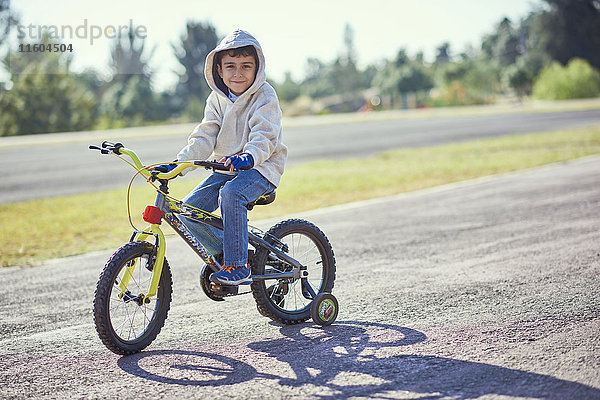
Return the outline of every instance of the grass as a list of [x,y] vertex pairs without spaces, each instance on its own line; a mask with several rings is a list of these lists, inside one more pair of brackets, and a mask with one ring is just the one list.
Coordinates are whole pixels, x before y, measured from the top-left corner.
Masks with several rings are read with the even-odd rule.
[[[391,110],[362,113],[345,113],[322,115],[311,115],[292,117],[283,117],[283,129],[301,126],[317,126],[331,124],[341,124],[374,121],[424,119],[508,114],[598,110],[600,106],[600,98],[565,100],[557,101],[527,101],[520,103],[512,103],[485,105],[447,107],[401,110]],[[41,146],[50,144],[73,143],[98,143],[104,140],[119,142],[125,138],[169,137],[185,138],[197,123],[177,123],[173,122],[159,125],[102,130],[41,134],[23,135],[0,138],[0,147],[25,146]]]
[[[479,177],[524,169],[600,153],[600,126],[591,128],[505,137],[427,148],[393,150],[367,158],[336,161],[319,161],[288,168],[282,180],[276,202],[266,207],[258,207],[249,215],[255,220],[348,202],[396,194]],[[0,219],[2,223],[0,230],[0,266],[33,265],[47,259],[72,255],[120,246],[129,239],[132,230],[126,219],[125,189],[113,190],[0,205]],[[153,204],[154,190],[150,185],[133,188],[132,207],[135,225],[144,227],[140,214],[146,204]],[[170,192],[176,197],[182,197],[204,177],[200,176],[198,180],[173,180]]]

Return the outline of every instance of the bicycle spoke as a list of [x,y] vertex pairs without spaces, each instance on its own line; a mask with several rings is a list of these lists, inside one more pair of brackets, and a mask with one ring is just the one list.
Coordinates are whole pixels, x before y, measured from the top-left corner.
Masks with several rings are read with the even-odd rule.
[[[304,262],[301,264],[307,265],[313,261],[319,259],[321,259],[321,255],[319,254],[318,254],[312,258],[311,259]],[[320,268],[315,266],[314,268]]]
[[148,257],[141,257],[129,261],[122,269],[120,275],[115,279],[112,292],[110,296],[109,311],[111,317],[111,321],[118,323],[112,327],[118,336],[126,340],[135,339],[146,331],[152,320],[154,314],[155,308],[154,304],[150,306],[147,304],[139,305],[135,299],[124,297],[125,292],[120,287],[124,277],[129,276],[129,282],[126,288],[128,293],[134,293],[136,298],[138,293],[142,293],[147,290],[151,281],[151,271],[141,268],[136,268],[133,274],[129,274],[129,268],[135,265],[139,267],[142,267],[144,260]]
[[130,327],[129,332],[128,339],[131,339],[131,334],[132,332],[134,336],[132,337],[135,337],[135,333],[134,322],[136,314],[139,308],[134,309],[134,310],[129,322],[130,322],[129,327]]
[[[145,326],[148,326],[151,320],[152,319],[148,318],[147,312],[149,311],[149,307],[146,305],[144,305],[142,309],[142,310],[144,317],[144,322]],[[152,308],[152,312],[154,311]]]
[[121,322],[121,324],[116,327],[113,326],[114,331],[120,336],[122,336],[124,326],[126,325],[129,319],[129,315],[127,307],[126,303],[124,308],[125,310],[125,314],[126,318]]

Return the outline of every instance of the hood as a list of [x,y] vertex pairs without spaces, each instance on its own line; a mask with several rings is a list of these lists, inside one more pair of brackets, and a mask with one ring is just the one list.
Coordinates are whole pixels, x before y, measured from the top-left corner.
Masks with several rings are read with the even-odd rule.
[[205,66],[205,78],[210,88],[218,94],[227,98],[228,90],[223,81],[218,74],[214,58],[215,54],[220,51],[230,49],[251,45],[255,47],[257,53],[258,59],[257,71],[255,79],[252,85],[240,96],[243,97],[247,94],[252,94],[266,81],[265,66],[265,60],[263,52],[258,41],[250,34],[243,30],[237,29],[221,41],[214,50],[209,53],[206,59]]

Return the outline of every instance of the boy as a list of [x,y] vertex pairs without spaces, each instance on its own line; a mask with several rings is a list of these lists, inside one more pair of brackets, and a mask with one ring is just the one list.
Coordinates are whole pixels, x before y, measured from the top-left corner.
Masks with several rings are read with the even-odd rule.
[[[182,221],[213,256],[224,252],[223,268],[209,277],[214,282],[227,285],[248,284],[252,282],[248,261],[247,204],[278,187],[287,157],[287,149],[281,138],[281,112],[275,90],[266,80],[264,55],[258,41],[246,31],[237,30],[228,36],[206,57],[205,78],[212,91],[207,99],[204,118],[189,136],[188,143],[179,153],[176,161],[207,160],[212,154],[230,168],[229,172],[214,172],[182,200],[195,207],[211,212],[220,207],[224,225],[223,231],[181,217]],[[167,169],[172,169],[175,164],[168,164]]]

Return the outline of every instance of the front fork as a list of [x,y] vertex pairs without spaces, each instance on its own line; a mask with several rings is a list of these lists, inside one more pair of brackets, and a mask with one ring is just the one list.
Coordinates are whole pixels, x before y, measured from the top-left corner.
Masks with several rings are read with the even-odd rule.
[[[147,293],[143,298],[144,303],[149,303],[151,298],[152,297],[156,296],[164,263],[164,259],[166,251],[166,242],[164,234],[160,228],[159,224],[152,224],[143,231],[137,231],[132,235],[131,242],[138,241],[145,241],[151,235],[155,237],[155,242],[154,253],[149,261],[152,272],[151,282]],[[125,294],[130,278],[131,278],[136,267],[137,261],[126,268],[126,272],[123,277],[119,285],[121,292],[120,298]]]

